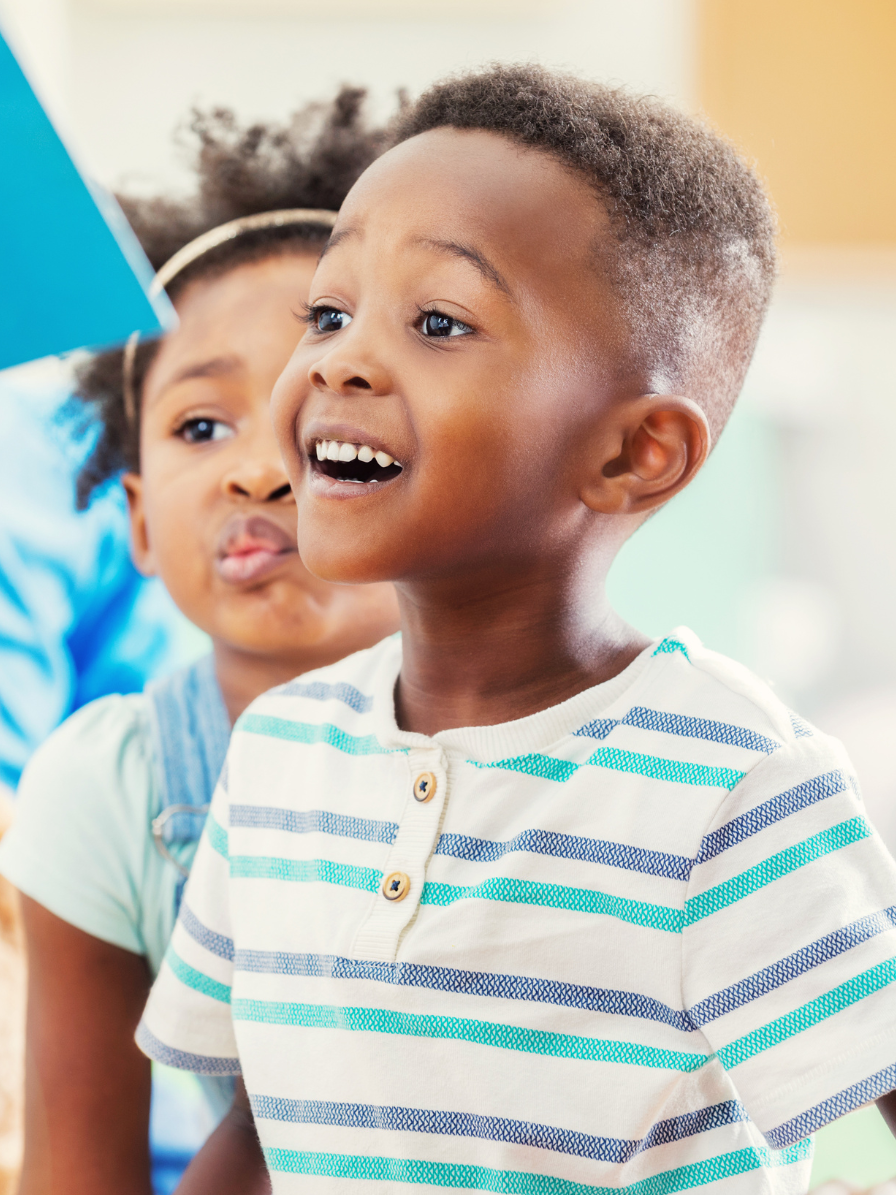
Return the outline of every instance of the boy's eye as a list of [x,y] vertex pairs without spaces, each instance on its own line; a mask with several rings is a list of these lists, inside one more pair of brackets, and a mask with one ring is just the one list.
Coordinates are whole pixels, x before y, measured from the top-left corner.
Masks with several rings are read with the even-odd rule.
[[420,326],[422,334],[429,337],[450,337],[466,335],[474,331],[471,327],[454,318],[438,312],[431,312],[425,315]]
[[317,308],[313,314],[313,322],[317,330],[321,332],[333,332],[345,328],[353,318],[345,312],[332,308]]
[[208,418],[194,418],[186,421],[178,430],[176,434],[189,444],[217,441],[233,437],[234,431],[230,426],[222,421]]

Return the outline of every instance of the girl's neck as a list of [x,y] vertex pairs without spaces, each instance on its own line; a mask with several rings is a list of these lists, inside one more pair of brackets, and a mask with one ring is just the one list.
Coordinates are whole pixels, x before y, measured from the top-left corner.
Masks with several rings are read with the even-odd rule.
[[240,650],[215,639],[214,644],[215,672],[229,717],[232,724],[252,701],[265,691],[288,681],[301,672],[317,665],[317,661],[299,662],[293,657],[274,657]]

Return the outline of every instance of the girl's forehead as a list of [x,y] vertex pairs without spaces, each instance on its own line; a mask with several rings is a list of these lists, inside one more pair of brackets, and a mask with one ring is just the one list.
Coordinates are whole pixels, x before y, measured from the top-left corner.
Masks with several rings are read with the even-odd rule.
[[227,272],[199,278],[188,284],[175,302],[180,324],[165,337],[147,374],[144,390],[144,402],[150,406],[160,393],[175,382],[195,377],[231,375],[238,369],[281,369],[301,332],[295,316],[305,302],[316,261],[310,254],[284,254],[236,266]]

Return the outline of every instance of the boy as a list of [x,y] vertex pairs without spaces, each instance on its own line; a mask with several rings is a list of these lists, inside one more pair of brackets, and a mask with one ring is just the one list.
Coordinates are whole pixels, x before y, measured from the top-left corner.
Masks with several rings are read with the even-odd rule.
[[299,507],[299,551],[314,574],[343,583],[392,579],[398,584],[404,636],[313,675],[317,700],[261,697],[239,721],[173,941],[138,1032],[144,1050],[199,1070],[240,1071],[248,1093],[188,1173],[183,1191],[266,1189],[249,1106],[275,1191],[401,1191],[410,1186],[524,1192],[806,1191],[813,1129],[896,1086],[895,868],[865,820],[841,747],[794,718],[760,682],[683,631],[651,643],[608,608],[603,581],[617,550],[645,518],[691,481],[725,423],[743,379],[773,282],[773,221],[759,183],[723,141],[666,107],[533,68],[498,67],[433,88],[405,118],[396,145],[349,193],[312,284],[308,331],[276,388],[273,418]]

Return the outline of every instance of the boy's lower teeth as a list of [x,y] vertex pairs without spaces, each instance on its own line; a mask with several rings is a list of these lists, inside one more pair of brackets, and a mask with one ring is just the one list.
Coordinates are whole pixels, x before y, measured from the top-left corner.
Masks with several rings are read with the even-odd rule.
[[319,461],[314,460],[314,467],[320,472],[338,482],[357,484],[372,484],[391,480],[401,472],[401,466],[394,463],[384,467],[374,461],[364,462],[357,460],[348,463],[328,460]]

